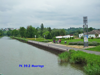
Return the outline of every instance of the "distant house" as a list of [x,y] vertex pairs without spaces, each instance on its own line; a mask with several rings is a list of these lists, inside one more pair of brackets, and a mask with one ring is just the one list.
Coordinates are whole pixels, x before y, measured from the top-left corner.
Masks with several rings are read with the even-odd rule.
[[[100,37],[100,30],[94,30],[90,32],[88,32],[88,38],[92,37],[96,38],[96,34],[98,34],[97,38],[98,37]],[[83,34],[84,33],[79,34],[79,38],[80,38],[84,35]]]
[[63,36],[57,36],[55,37],[60,39],[61,38],[69,38],[74,36],[72,35],[65,35]]
[[56,38],[60,39],[61,38],[63,37],[61,36],[56,36]]

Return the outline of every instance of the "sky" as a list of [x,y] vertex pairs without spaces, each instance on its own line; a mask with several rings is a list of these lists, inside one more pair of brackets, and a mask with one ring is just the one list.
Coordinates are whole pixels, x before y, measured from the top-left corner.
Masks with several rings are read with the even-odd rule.
[[96,28],[100,28],[100,0],[0,0],[0,28],[16,28],[25,27],[25,29],[28,25],[32,25],[34,27],[40,27],[41,23],[43,23],[44,27],[59,28],[64,28],[66,29],[71,27],[75,27],[75,28],[79,27],[83,27],[83,17],[86,16],[88,17],[88,26],[91,27]]

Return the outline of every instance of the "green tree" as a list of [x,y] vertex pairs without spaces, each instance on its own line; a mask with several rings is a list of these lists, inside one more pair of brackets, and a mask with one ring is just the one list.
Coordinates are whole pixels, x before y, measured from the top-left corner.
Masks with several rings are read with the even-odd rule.
[[42,36],[44,36],[44,34],[47,40],[47,36],[49,33],[49,31],[45,31],[47,32],[44,32]]
[[28,29],[27,30],[26,34],[28,38],[32,38],[35,37],[36,33],[36,29],[34,27],[30,26],[26,28]]
[[67,32],[63,29],[60,30],[60,35],[65,35],[66,33]]
[[14,36],[18,36],[19,35],[19,31],[15,29],[12,31],[12,35]]
[[7,31],[7,35],[10,36],[12,36],[12,30],[8,30],[10,31]]
[[43,22],[41,25],[41,36],[42,36],[44,28]]
[[3,36],[3,32],[4,31],[0,30],[0,36]]
[[26,29],[24,27],[20,27],[19,32],[21,36],[22,37],[26,37]]
[[95,29],[91,27],[89,28],[88,29],[89,32]]
[[51,27],[48,27],[48,30],[51,34],[52,29],[51,31]]
[[46,38],[47,39],[52,39],[51,33],[49,32]]

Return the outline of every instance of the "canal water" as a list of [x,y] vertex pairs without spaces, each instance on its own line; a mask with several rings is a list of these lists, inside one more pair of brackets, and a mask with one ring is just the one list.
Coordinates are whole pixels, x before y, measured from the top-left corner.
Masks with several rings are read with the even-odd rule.
[[[82,68],[78,65],[72,65],[68,63],[60,63],[58,62],[58,58],[57,53],[52,51],[52,52],[48,50],[33,46],[26,43],[24,43],[14,39],[10,39],[10,38],[5,36],[5,37],[0,38],[0,73],[2,73],[4,75],[86,75],[82,70]],[[22,67],[20,66],[19,68],[19,65],[25,65],[23,64],[30,65],[44,65],[44,67],[40,68],[42,67],[28,67],[30,66],[26,67],[22,66]]]

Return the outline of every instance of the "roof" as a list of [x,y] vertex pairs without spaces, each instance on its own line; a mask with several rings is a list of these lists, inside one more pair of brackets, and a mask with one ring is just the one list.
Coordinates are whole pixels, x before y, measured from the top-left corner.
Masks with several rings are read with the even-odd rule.
[[90,32],[87,33],[90,34],[100,34],[100,30],[94,30]]

